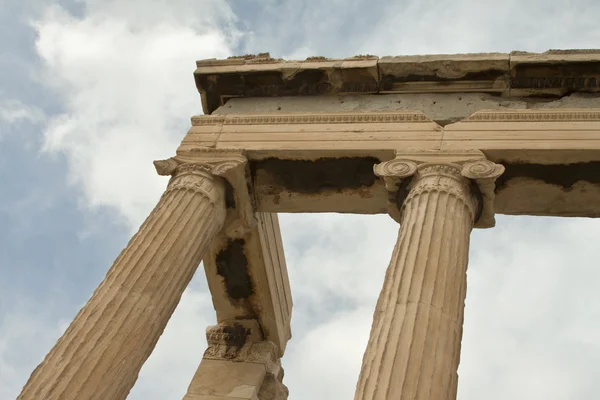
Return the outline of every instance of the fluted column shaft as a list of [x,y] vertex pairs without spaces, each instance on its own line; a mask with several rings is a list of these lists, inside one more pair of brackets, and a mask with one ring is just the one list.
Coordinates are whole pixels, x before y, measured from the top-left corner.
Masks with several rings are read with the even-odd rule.
[[398,238],[375,311],[374,320],[357,387],[355,400],[454,400],[456,396],[466,283],[469,238],[479,201],[471,191],[470,181],[461,175],[460,167],[453,164],[422,164],[413,178],[401,210],[401,225]]
[[183,164],[178,168],[166,191],[155,208],[118,257],[102,282],[45,359],[32,374],[18,399],[27,400],[112,399],[125,399],[136,380],[141,367],[152,351],[212,239],[222,228],[225,218],[224,182],[213,176],[209,166]]

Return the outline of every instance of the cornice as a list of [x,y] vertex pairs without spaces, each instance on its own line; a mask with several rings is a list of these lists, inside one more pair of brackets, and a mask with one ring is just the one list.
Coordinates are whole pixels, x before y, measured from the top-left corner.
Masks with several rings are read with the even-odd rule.
[[525,52],[399,56],[378,58],[370,55],[341,59],[331,59],[323,57],[310,57],[304,60],[285,60],[271,57],[268,53],[230,58],[225,60],[203,60],[197,62],[197,68],[194,74],[197,88],[201,94],[205,113],[210,114],[230,99],[236,97],[325,96],[344,94],[428,93],[485,93],[499,95],[503,97],[559,97],[576,92],[600,93],[600,50],[553,50],[543,53],[529,53]]

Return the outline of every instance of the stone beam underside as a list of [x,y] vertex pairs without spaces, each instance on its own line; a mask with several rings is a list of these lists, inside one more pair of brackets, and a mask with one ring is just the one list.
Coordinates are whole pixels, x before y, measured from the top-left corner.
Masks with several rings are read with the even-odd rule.
[[212,244],[203,261],[209,287],[212,297],[218,323],[226,323],[241,320],[251,320],[255,319],[259,322],[263,338],[276,344],[282,357],[287,343],[291,337],[290,325],[292,308],[292,300],[277,214],[259,212],[255,214],[256,223],[253,227],[234,237],[223,232]]
[[244,152],[250,163],[250,168],[258,210],[264,212],[338,212],[371,214],[387,212],[387,193],[381,180],[373,174],[373,164],[394,158],[396,150],[442,151],[481,150],[489,160],[506,166],[506,172],[497,181],[494,207],[497,213],[560,216],[600,217],[600,109],[562,109],[488,110],[479,111],[464,120],[442,127],[418,111],[250,114],[211,115],[193,117],[191,128],[178,149],[176,158],[183,162],[195,160],[196,155],[207,149],[236,149]]

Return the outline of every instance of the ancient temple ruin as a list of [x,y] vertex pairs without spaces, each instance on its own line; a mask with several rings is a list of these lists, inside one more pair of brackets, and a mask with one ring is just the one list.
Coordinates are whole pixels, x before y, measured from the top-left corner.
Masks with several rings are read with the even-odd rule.
[[291,337],[292,300],[277,217],[278,212],[334,212],[369,214],[388,213],[399,225],[398,237],[377,305],[354,400],[456,400],[470,232],[474,228],[493,228],[495,214],[600,217],[600,50],[558,50],[537,54],[527,52],[386,57],[360,56],[344,59],[312,57],[300,62],[275,59],[266,54],[198,61],[194,76],[205,114],[191,117],[191,126],[173,158],[154,162],[158,174],[172,176],[162,198],[110,269],[106,277],[26,384],[19,400],[125,399],[202,259],[219,325],[207,329],[208,346],[184,400],[250,399],[255,400],[283,400],[288,396],[280,360]]

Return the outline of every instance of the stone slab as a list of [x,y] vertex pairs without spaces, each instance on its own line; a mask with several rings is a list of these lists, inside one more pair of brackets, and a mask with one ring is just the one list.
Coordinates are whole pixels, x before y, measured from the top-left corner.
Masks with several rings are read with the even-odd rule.
[[367,94],[407,93],[426,94],[455,93],[485,93],[504,97],[555,98],[574,93],[600,93],[600,50],[551,50],[544,53],[528,53],[524,52],[436,55],[419,55],[388,57],[361,56],[345,59],[329,59],[322,57],[311,57],[301,61],[276,59],[267,54],[251,55],[223,60],[199,60],[194,74],[197,88],[201,94],[204,112],[210,114],[233,98],[259,98],[289,96],[328,96],[354,93]]
[[204,261],[204,266],[218,322],[246,319],[258,319],[265,339],[277,344],[281,356],[291,335],[290,325],[292,306],[292,300],[286,264],[277,215],[260,212],[256,214],[257,224],[239,238],[221,237],[214,241]]
[[223,360],[209,360],[203,359],[194,376],[184,400],[218,400],[222,399],[241,400],[258,400],[258,394],[263,383],[266,373],[264,365],[257,363],[248,363]]
[[[393,159],[396,150],[480,150],[492,161],[506,165],[506,174],[498,179],[495,205],[496,213],[565,216],[596,217],[600,215],[600,130],[600,108],[567,108],[562,104],[597,104],[597,98],[580,96],[536,104],[534,108],[513,109],[501,107],[491,110],[481,110],[458,122],[441,126],[417,111],[308,113],[234,114],[194,117],[195,125],[209,119],[215,132],[220,132],[214,147],[246,149],[258,210],[265,212],[339,212],[373,214],[387,212],[387,195],[382,182],[375,177],[369,167],[376,163]],[[184,140],[178,150],[178,156],[191,157],[204,147],[196,141],[192,132]],[[537,108],[542,103],[549,108]]]
[[509,85],[509,54],[503,53],[483,53],[479,54],[426,55],[383,57],[378,62],[380,74],[380,93],[422,93],[471,92],[502,93],[507,92]]
[[378,80],[377,57],[368,56],[343,59],[327,59],[323,57],[310,57],[303,61],[289,61],[271,58],[267,53],[256,57],[234,58],[229,60],[206,60],[197,62],[197,68],[194,74],[197,88],[201,94],[204,113],[210,113],[231,98],[242,97],[301,96],[310,95],[328,95],[342,93],[376,93],[378,89]]
[[511,96],[562,96],[575,92],[581,92],[596,93],[600,92],[600,50],[589,49],[591,50],[551,50],[541,54],[522,52],[513,52],[510,56]]

